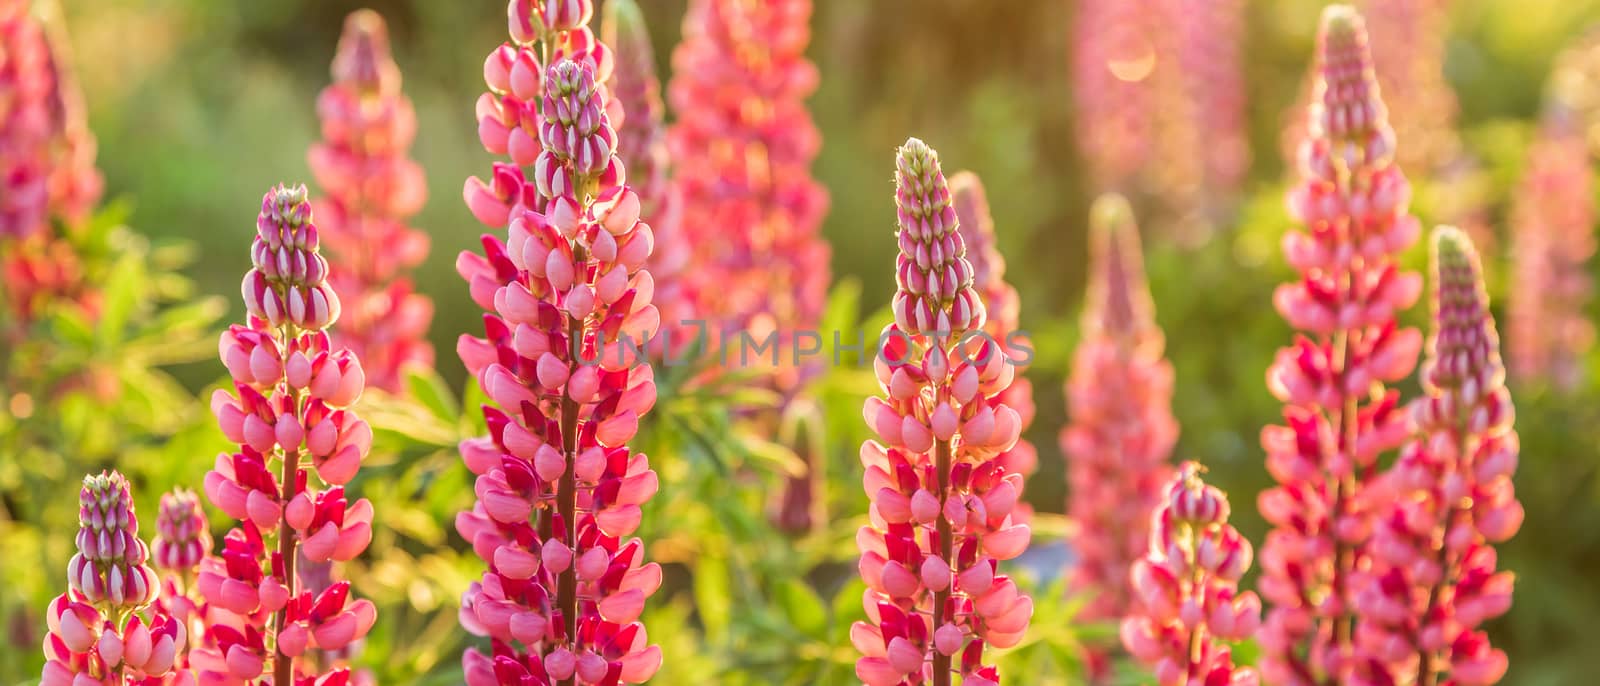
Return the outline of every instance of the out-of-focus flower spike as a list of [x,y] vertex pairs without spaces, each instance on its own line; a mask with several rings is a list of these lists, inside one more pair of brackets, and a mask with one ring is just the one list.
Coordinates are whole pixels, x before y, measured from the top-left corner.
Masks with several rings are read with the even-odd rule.
[[1132,597],[1127,570],[1147,549],[1150,518],[1171,473],[1170,454],[1179,431],[1171,410],[1174,370],[1164,356],[1163,337],[1154,320],[1154,310],[1145,277],[1138,231],[1131,209],[1120,196],[1104,195],[1091,208],[1091,265],[1082,317],[1084,337],[1076,350],[1066,392],[1071,421],[1059,438],[1068,462],[1069,514],[1080,526],[1074,544],[1080,558],[1071,575],[1071,591],[1090,599],[1084,611],[1088,618],[1113,619],[1127,613]]
[[211,551],[212,541],[206,516],[196,494],[188,489],[180,488],[161,496],[157,522],[157,534],[153,546],[153,560],[158,567],[166,572],[181,573],[193,571]]
[[[1404,443],[1407,423],[1394,391],[1382,388],[1410,376],[1423,340],[1418,331],[1397,326],[1396,314],[1412,306],[1421,293],[1421,277],[1401,269],[1397,257],[1419,237],[1420,225],[1407,211],[1411,187],[1395,161],[1396,141],[1372,66],[1364,20],[1351,6],[1333,5],[1323,11],[1305,138],[1299,148],[1300,181],[1288,194],[1289,213],[1306,228],[1287,233],[1282,246],[1288,263],[1301,273],[1295,281],[1280,286],[1274,296],[1274,307],[1300,334],[1293,346],[1281,349],[1267,373],[1267,386],[1284,404],[1285,425],[1265,427],[1261,437],[1269,472],[1278,485],[1262,494],[1257,505],[1272,528],[1261,551],[1262,594],[1271,606],[1263,626],[1261,671],[1264,682],[1295,686],[1353,679],[1367,661],[1354,639],[1356,574],[1368,566],[1375,503],[1370,496],[1379,455]],[[1309,605],[1305,598],[1326,599]]]
[[434,353],[426,335],[433,309],[430,299],[414,291],[408,273],[426,259],[429,243],[426,233],[406,226],[406,220],[420,210],[427,196],[423,169],[407,155],[418,126],[411,103],[400,91],[401,75],[391,55],[386,26],[381,16],[372,10],[359,10],[347,16],[332,66],[333,81],[318,97],[317,108],[322,121],[323,140],[309,148],[308,162],[326,197],[318,201],[321,235],[329,256],[330,281],[344,298],[344,319],[334,332],[336,343],[350,348],[364,361],[370,385],[392,391],[400,390],[403,368],[409,365],[431,365]]

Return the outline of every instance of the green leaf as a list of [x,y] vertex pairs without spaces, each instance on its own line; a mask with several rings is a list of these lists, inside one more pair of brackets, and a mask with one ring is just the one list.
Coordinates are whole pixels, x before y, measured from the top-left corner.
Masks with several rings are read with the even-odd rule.
[[731,581],[726,559],[714,554],[704,554],[695,562],[693,588],[697,611],[707,637],[711,642],[719,644],[728,639],[731,609]]
[[436,417],[442,421],[452,423],[458,423],[461,415],[461,407],[446,382],[433,368],[420,365],[410,365],[403,370],[404,385],[410,397],[428,409]]
[[805,635],[827,640],[827,613],[822,598],[807,584],[799,578],[788,578],[778,582],[777,599],[785,615],[793,626]]

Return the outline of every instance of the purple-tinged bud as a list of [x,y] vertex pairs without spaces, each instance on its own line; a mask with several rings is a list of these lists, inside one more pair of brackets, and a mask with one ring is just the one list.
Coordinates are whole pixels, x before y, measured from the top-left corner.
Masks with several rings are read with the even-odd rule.
[[279,184],[265,195],[257,222],[258,235],[251,249],[253,268],[244,278],[243,293],[249,312],[276,327],[291,324],[303,329],[319,330],[329,327],[340,315],[340,303],[334,291],[324,284],[329,270],[326,261],[319,253],[318,229],[312,222],[312,211],[304,185],[291,188]]
[[913,336],[926,334],[943,339],[958,339],[966,332],[981,328],[985,321],[984,304],[973,288],[973,269],[964,257],[966,253],[947,182],[940,167],[937,152],[918,139],[912,137],[897,151],[896,198],[900,253],[897,259],[897,272],[900,288],[894,299],[896,322],[902,330]]
[[196,493],[187,489],[179,488],[162,496],[157,519],[157,535],[152,546],[153,560],[158,568],[172,572],[185,572],[194,570],[205,556],[210,554],[212,542],[207,520]]
[[127,480],[117,471],[85,476],[80,494],[79,531],[76,539],[78,551],[68,565],[68,584],[89,602],[109,613],[141,608],[154,600],[159,588],[154,570],[147,564],[150,554],[148,547],[138,536],[138,524]]

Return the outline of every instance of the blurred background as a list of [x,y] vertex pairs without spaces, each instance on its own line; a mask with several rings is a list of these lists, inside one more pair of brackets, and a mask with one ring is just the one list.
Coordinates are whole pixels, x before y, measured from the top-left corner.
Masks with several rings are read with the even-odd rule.
[[[187,241],[196,250],[181,271],[197,293],[221,296],[227,322],[244,316],[237,292],[261,192],[279,181],[310,181],[305,149],[319,137],[315,106],[345,13],[371,6],[388,20],[398,62],[421,124],[412,155],[426,169],[430,199],[413,223],[431,235],[433,250],[417,274],[418,289],[435,301],[440,436],[379,436],[391,449],[356,488],[377,501],[382,531],[366,564],[384,615],[363,657],[384,684],[459,682],[455,596],[475,573],[448,519],[472,497],[448,430],[471,424],[458,401],[466,375],[453,353],[458,333],[479,330],[479,313],[452,266],[458,251],[474,248],[481,230],[459,198],[463,178],[486,174],[491,158],[478,144],[472,106],[482,88],[481,61],[505,36],[503,2],[430,0],[218,2],[211,0],[66,0],[65,14],[110,200],[157,247]],[[1081,152],[1071,64],[1076,16],[1073,1],[817,0],[810,53],[822,76],[810,106],[824,142],[813,172],[832,196],[825,224],[835,282],[860,286],[849,320],[872,319],[893,293],[893,150],[910,134],[938,147],[947,171],[973,169],[987,184],[998,235],[1038,355],[1030,370],[1038,411],[1030,435],[1041,455],[1026,495],[1040,513],[1062,513],[1067,494],[1056,436],[1067,412],[1060,389],[1069,367],[1085,273],[1087,209],[1099,186]],[[1256,436],[1281,410],[1262,384],[1266,366],[1292,333],[1269,306],[1273,286],[1291,276],[1277,249],[1285,229],[1283,133],[1301,93],[1321,4],[1308,0],[1252,0],[1241,32],[1250,166],[1238,194],[1212,205],[1199,240],[1165,209],[1162,188],[1148,185],[1133,198],[1142,218],[1157,314],[1178,376],[1174,411],[1183,430],[1175,457],[1201,459],[1234,498],[1237,524],[1255,542],[1265,533],[1252,499],[1268,482]],[[851,537],[865,507],[858,476],[860,378],[842,376],[820,398],[831,401],[828,446],[835,526],[799,542],[770,537],[761,513],[762,463],[748,456],[662,457],[664,508],[746,486],[726,511],[701,507],[664,521],[647,516],[646,539],[661,541],[650,555],[675,564],[647,622],[669,656],[660,684],[848,683],[854,654],[838,625],[860,611]],[[1519,574],[1515,606],[1490,632],[1511,655],[1510,685],[1591,684],[1600,664],[1591,639],[1600,623],[1600,385],[1588,364],[1575,389],[1513,388],[1523,446],[1518,489],[1529,519],[1500,562]],[[1485,249],[1498,313],[1512,284],[1503,247],[1515,231],[1510,212],[1557,55],[1600,22],[1598,0],[1460,0],[1448,3],[1442,75],[1460,103],[1453,122],[1428,114],[1422,128],[1453,127],[1476,166],[1473,185],[1431,188],[1428,170],[1410,170],[1425,225],[1451,217],[1458,192],[1471,194],[1501,248]],[[41,552],[11,560],[6,610],[13,647],[0,662],[0,683],[25,683],[37,670],[37,609],[53,592],[69,552],[60,543],[14,538]],[[96,448],[105,464],[160,460],[139,473],[144,504],[177,479],[199,479],[218,445],[202,411],[157,407],[175,415],[154,443]],[[1104,640],[1109,628],[1072,625],[1070,603],[1043,605],[1033,624],[1042,637],[1009,656],[1029,684],[1078,683],[1079,644]],[[641,0],[665,79],[685,8],[683,0]],[[184,394],[200,395],[221,378],[222,366],[204,350],[170,367]],[[69,521],[77,475],[61,473],[44,501]],[[1035,544],[1051,546],[1069,525],[1046,517]],[[772,580],[795,559],[809,572],[800,584]],[[1060,573],[1046,564],[1031,572],[1043,596]],[[1426,257],[1420,244],[1407,258],[1418,267]]]

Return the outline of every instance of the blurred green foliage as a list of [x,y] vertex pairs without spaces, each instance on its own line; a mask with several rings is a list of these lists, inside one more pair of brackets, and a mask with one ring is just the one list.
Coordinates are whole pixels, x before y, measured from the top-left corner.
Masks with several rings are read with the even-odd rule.
[[[78,473],[114,463],[133,476],[144,513],[169,484],[197,482],[222,445],[202,402],[223,372],[209,352],[219,306],[194,294],[224,294],[230,322],[243,315],[236,294],[260,193],[273,182],[306,178],[305,149],[318,136],[314,110],[343,15],[364,4],[346,0],[99,0],[65,3],[109,191],[151,245],[122,228],[117,213],[102,222],[108,291],[128,307],[99,330],[64,313],[44,332],[73,352],[55,365],[109,364],[125,391],[114,405],[70,395],[31,419],[0,415],[0,486],[9,513],[0,528],[0,617],[16,650],[0,651],[0,683],[23,683],[38,671],[36,609],[55,592],[68,557]],[[1055,435],[1066,413],[1059,390],[1076,337],[1090,190],[1073,144],[1074,109],[1068,85],[1071,1],[817,0],[812,53],[824,78],[812,106],[826,143],[814,170],[833,195],[825,232],[834,245],[835,294],[829,325],[875,332],[892,287],[892,152],[908,133],[938,146],[947,166],[983,176],[1037,357],[1031,369],[1039,415],[1030,434],[1042,458],[1027,495],[1041,513],[1037,541],[1059,541],[1065,489]],[[847,365],[818,378],[811,394],[823,413],[828,522],[807,536],[788,538],[767,521],[770,495],[799,458],[733,420],[730,405],[772,401],[728,386],[701,388],[665,372],[661,402],[640,435],[664,483],[641,532],[668,570],[667,588],[651,602],[645,622],[668,656],[660,684],[839,684],[853,678],[848,623],[862,614],[853,540],[867,505],[859,487],[860,402],[872,380]],[[478,316],[452,266],[457,251],[474,247],[480,229],[457,198],[461,180],[489,168],[471,117],[483,56],[503,39],[503,3],[497,1],[382,0],[368,3],[387,17],[421,128],[413,154],[427,169],[432,200],[415,222],[430,233],[434,247],[417,283],[438,305],[432,336],[441,354],[437,373],[413,375],[401,397],[369,393],[361,407],[378,431],[378,447],[352,488],[375,502],[381,524],[369,553],[350,573],[383,610],[362,658],[383,684],[459,684],[458,593],[482,568],[453,530],[453,514],[471,504],[471,483],[453,445],[480,429],[480,396],[450,353],[459,332],[479,330]],[[1269,307],[1272,287],[1289,276],[1276,248],[1286,226],[1279,138],[1286,110],[1299,92],[1321,3],[1308,0],[1251,0],[1246,45],[1254,166],[1248,191],[1215,239],[1192,251],[1153,241],[1147,248],[1152,288],[1178,376],[1175,411],[1184,429],[1177,455],[1206,461],[1216,482],[1233,492],[1239,528],[1258,542],[1265,528],[1249,503],[1267,483],[1256,435],[1281,409],[1263,387],[1263,370],[1291,333]],[[1600,664],[1587,639],[1600,623],[1600,467],[1600,386],[1595,378],[1573,397],[1515,388],[1524,452],[1517,485],[1529,513],[1523,532],[1503,550],[1503,565],[1520,573],[1515,607],[1492,631],[1513,658],[1507,683],[1536,686],[1589,683]],[[1600,18],[1600,0],[1459,0],[1453,4],[1446,71],[1461,100],[1463,138],[1492,178],[1491,211],[1501,235],[1547,71],[1556,52]],[[1111,626],[1076,626],[1049,569],[1028,569],[1038,606],[1030,638],[1003,657],[1004,667],[1040,686],[1075,683],[1080,643],[1111,641]],[[684,0],[642,2],[666,70]],[[1488,255],[1498,309],[1504,298],[1504,256]],[[174,260],[174,240],[193,246],[200,260]],[[1429,221],[1427,179],[1419,182],[1418,212]]]

